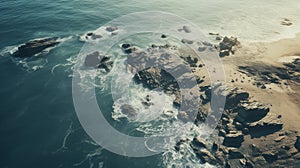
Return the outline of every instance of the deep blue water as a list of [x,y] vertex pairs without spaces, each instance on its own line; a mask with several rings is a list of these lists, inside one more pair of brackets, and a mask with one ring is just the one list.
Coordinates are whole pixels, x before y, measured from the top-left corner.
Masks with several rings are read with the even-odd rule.
[[[68,63],[67,59],[76,57],[84,43],[79,41],[79,36],[90,30],[94,30],[115,18],[132,12],[150,10],[160,10],[172,12],[189,18],[203,28],[204,32],[213,27],[215,31],[234,32],[239,33],[243,31],[236,31],[237,26],[233,26],[235,22],[228,24],[223,14],[230,16],[235,12],[242,16],[232,20],[248,23],[247,18],[252,20],[259,19],[259,13],[251,17],[242,13],[244,7],[250,13],[263,5],[258,2],[254,3],[255,7],[251,8],[247,1],[242,2],[233,0],[226,3],[221,0],[217,0],[209,2],[203,1],[166,2],[148,1],[143,2],[138,0],[127,1],[121,0],[106,1],[102,0],[76,0],[72,1],[62,0],[53,1],[39,0],[15,0],[13,1],[0,1],[0,47],[2,56],[0,58],[0,147],[0,167],[9,168],[29,167],[33,168],[80,167],[130,168],[141,168],[163,167],[160,155],[144,158],[129,158],[111,153],[94,144],[84,131],[77,119],[72,100],[72,78],[68,76],[72,73],[71,66],[60,66],[52,70],[56,65]],[[36,71],[29,71],[28,67],[21,66],[5,52],[8,46],[16,46],[30,40],[43,37],[53,37],[51,36],[66,37],[73,37],[60,44],[33,65],[38,65],[40,60],[44,67]],[[282,17],[294,17],[295,23],[297,18],[295,14],[300,6],[298,1],[293,1],[288,5],[296,7],[289,11],[282,7],[279,8],[287,13],[275,12],[274,18],[275,22]],[[268,29],[259,32],[257,36],[263,39],[267,32],[272,32]],[[274,6],[280,6],[286,1],[278,1]],[[260,30],[256,25],[253,30]],[[273,12],[267,14],[273,16]],[[245,38],[249,32],[245,32]],[[283,34],[287,31],[282,30]],[[294,31],[290,30],[288,34]],[[236,5],[235,9],[232,4]]]

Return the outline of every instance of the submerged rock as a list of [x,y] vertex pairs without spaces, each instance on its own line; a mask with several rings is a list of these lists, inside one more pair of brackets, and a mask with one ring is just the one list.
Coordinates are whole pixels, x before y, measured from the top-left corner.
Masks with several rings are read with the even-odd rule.
[[183,30],[187,33],[191,33],[191,29],[187,26],[183,26]]
[[126,104],[122,105],[120,108],[122,113],[128,116],[129,117],[135,117],[137,114],[136,110],[130,105]]
[[187,39],[182,39],[181,42],[185,44],[193,44],[194,42],[194,41]]
[[24,44],[18,47],[18,49],[14,54],[13,52],[13,56],[23,58],[31,57],[37,54],[50,47],[54,47],[55,45],[59,44],[58,39],[57,37],[49,37],[51,38],[46,38],[34,40],[27,42]]
[[110,57],[101,55],[100,54],[98,51],[96,51],[92,53],[87,55],[85,59],[84,65],[87,67],[91,67],[96,68],[103,69],[107,72],[110,72],[111,68],[112,70],[113,65],[113,61],[110,61]]
[[110,32],[114,32],[114,31],[118,30],[118,27],[116,26],[110,26],[106,28],[106,31]]

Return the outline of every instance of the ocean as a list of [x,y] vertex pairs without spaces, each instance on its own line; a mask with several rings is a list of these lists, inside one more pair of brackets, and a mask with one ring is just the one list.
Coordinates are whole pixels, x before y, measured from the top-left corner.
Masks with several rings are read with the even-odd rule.
[[[76,0],[72,1],[60,0],[55,1],[35,0],[17,0],[15,1],[0,1],[0,100],[1,104],[0,117],[0,158],[1,156],[0,167],[9,168],[31,167],[36,168],[67,168],[72,167],[111,168],[128,167],[132,168],[197,167],[211,167],[207,164],[201,164],[187,146],[187,152],[183,154],[178,154],[172,150],[165,153],[143,158],[132,158],[111,153],[95,143],[85,132],[79,122],[74,108],[72,96],[72,75],[77,56],[84,44],[79,38],[86,33],[96,29],[118,17],[135,12],[150,11],[162,11],[172,13],[189,20],[198,26],[205,35],[211,32],[217,32],[223,35],[238,37],[242,42],[272,41],[284,38],[292,38],[300,29],[300,0],[268,0],[262,1],[228,0],[214,0],[210,1],[200,0],[165,1],[117,0],[106,1],[100,0]],[[17,46],[31,40],[43,37],[61,37],[61,44],[40,56],[29,61],[20,59],[12,58],[11,54]],[[132,132],[132,127],[126,128],[129,122],[125,119],[119,117],[112,107],[113,103],[109,94],[99,89],[97,97],[104,110],[104,114],[111,124],[127,133]],[[138,127],[144,134],[152,130],[146,124]],[[291,20],[293,26],[285,26],[280,24],[284,18]],[[176,128],[193,127],[189,125],[177,124],[172,125]],[[135,88],[133,93],[138,94],[139,88]]]

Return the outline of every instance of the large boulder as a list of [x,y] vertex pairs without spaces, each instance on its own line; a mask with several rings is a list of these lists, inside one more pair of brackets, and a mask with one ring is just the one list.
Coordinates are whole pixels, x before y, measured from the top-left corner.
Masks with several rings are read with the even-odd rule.
[[218,96],[226,97],[225,108],[228,109],[233,109],[239,106],[237,105],[239,104],[243,101],[248,99],[249,97],[249,93],[242,91],[235,87],[230,87],[223,85],[222,85],[219,84],[212,87],[207,86],[203,87],[200,87],[200,91],[202,91],[202,89],[205,93],[205,97],[202,98],[203,102],[206,103],[210,101],[212,94],[214,94]]
[[232,159],[239,159],[244,158],[244,154],[241,152],[236,148],[229,148],[228,152],[229,150],[229,158]]
[[18,49],[14,54],[13,52],[13,56],[22,58],[26,58],[34,56],[34,55],[39,53],[48,48],[53,47],[58,44],[59,44],[58,38],[56,37],[49,37],[51,38],[46,38],[38,39],[27,42],[24,44],[18,47]]
[[233,132],[235,133],[230,133],[225,135],[223,143],[224,146],[231,147],[237,147],[237,148],[241,146],[241,144],[244,140],[244,136],[242,132]]
[[191,146],[194,150],[195,149],[207,148],[207,144],[206,144],[205,140],[200,137],[195,137],[197,138],[194,138],[191,144]]
[[268,106],[264,105],[261,104],[256,102],[252,102],[250,103],[246,102],[241,104],[238,109],[238,115],[239,119],[243,122],[254,122],[260,120],[266,116],[270,110]]

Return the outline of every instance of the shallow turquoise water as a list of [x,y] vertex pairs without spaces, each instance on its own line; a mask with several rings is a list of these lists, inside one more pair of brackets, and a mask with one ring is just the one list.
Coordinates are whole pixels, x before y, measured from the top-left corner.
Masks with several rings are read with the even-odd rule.
[[[109,168],[128,167],[132,168],[149,167],[164,167],[161,155],[145,158],[128,158],[114,154],[102,149],[93,143],[82,129],[78,121],[73,107],[71,87],[73,79],[68,76],[72,73],[71,66],[58,66],[54,70],[55,65],[68,63],[70,58],[75,58],[84,43],[79,41],[79,36],[90,30],[94,30],[115,18],[128,13],[149,10],[159,10],[171,12],[186,18],[197,24],[206,34],[210,31],[217,32],[227,35],[234,35],[239,37],[243,40],[272,40],[283,37],[289,37],[299,30],[299,16],[300,3],[296,0],[286,2],[282,0],[275,1],[253,2],[233,0],[228,1],[216,0],[208,2],[203,0],[183,1],[148,1],[132,0],[128,1],[118,0],[109,1],[97,0],[78,0],[72,1],[60,0],[54,1],[36,0],[32,1],[26,0],[19,0],[15,1],[0,1],[0,48],[1,52],[0,63],[0,73],[1,77],[0,88],[0,100],[1,104],[0,117],[0,157],[0,167],[43,167],[47,168],[60,167],[104,167]],[[29,40],[47,36],[72,37],[32,64],[44,66],[36,71],[28,71],[28,67],[17,65],[16,61],[11,59],[7,52],[14,47]],[[280,25],[281,18],[289,18],[294,22],[294,26],[288,28]],[[111,101],[106,101],[103,105],[110,111]],[[106,114],[109,119],[110,114]]]

